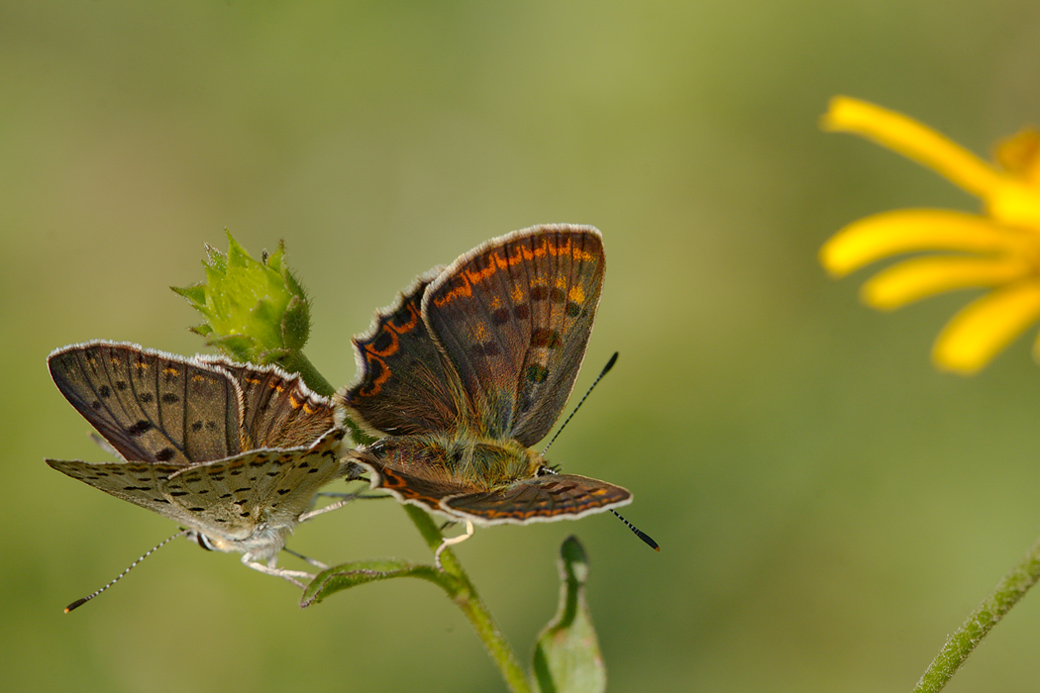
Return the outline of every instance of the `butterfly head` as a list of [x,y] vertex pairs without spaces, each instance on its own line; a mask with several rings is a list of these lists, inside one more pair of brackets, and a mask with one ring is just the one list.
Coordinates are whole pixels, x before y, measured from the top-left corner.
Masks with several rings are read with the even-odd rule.
[[250,561],[264,562],[277,555],[285,545],[286,537],[291,528],[287,525],[278,526],[262,523],[247,532],[240,532],[239,536],[218,534],[213,532],[206,533],[198,529],[189,529],[185,535],[189,540],[194,541],[203,549],[227,553],[241,553],[246,555]]

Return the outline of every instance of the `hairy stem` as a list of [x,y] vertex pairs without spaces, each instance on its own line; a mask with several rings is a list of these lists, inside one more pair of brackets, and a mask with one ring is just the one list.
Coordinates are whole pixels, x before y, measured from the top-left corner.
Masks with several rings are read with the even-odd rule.
[[[515,693],[530,693],[530,684],[515,654],[499,629],[488,609],[479,596],[474,586],[450,549],[441,552],[441,560],[444,570],[426,578],[440,585],[465,614],[509,687]],[[302,352],[294,351],[280,364],[290,372],[299,372],[305,383],[318,394],[331,396],[335,390],[318,372]],[[436,552],[444,538],[434,520],[424,510],[412,505],[402,505],[431,550]],[[357,442],[369,443],[373,441],[356,429],[352,435],[363,438]]]
[[1040,540],[1038,540],[1019,563],[1003,578],[992,593],[980,603],[956,632],[950,636],[943,648],[930,665],[914,689],[914,693],[935,693],[941,690],[985,636],[1040,578]]
[[[510,689],[515,693],[529,693],[530,684],[515,654],[499,629],[488,609],[479,597],[476,589],[450,549],[445,549],[440,555],[445,577],[452,578],[439,583],[468,618]],[[436,551],[440,547],[443,537],[431,516],[422,509],[412,505],[402,505],[432,551]]]

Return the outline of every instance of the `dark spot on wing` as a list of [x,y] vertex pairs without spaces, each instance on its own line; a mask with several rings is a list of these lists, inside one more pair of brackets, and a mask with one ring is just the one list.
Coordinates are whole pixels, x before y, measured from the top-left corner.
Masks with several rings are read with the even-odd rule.
[[132,436],[140,436],[152,428],[152,424],[148,421],[144,420],[139,420],[127,429],[127,433]]
[[548,373],[548,369],[541,365],[537,364],[533,364],[528,367],[526,373],[527,378],[530,382],[541,383],[546,380]]

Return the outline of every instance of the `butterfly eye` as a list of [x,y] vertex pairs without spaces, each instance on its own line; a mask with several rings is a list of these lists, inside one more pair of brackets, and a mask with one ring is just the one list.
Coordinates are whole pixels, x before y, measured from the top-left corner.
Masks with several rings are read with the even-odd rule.
[[188,535],[191,540],[193,538],[200,547],[208,551],[214,551],[218,549],[212,544],[210,539],[206,535],[193,531]]

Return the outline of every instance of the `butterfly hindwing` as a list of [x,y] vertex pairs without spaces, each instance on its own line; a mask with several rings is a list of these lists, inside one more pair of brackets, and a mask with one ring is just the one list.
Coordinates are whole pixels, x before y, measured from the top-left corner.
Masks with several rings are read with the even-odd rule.
[[47,459],[46,463],[51,467],[75,479],[79,480],[114,496],[179,521],[183,519],[176,506],[166,496],[163,490],[167,480],[170,476],[182,470],[184,466],[164,464],[149,464],[137,462],[115,463],[93,463],[76,460],[68,461]]
[[299,375],[290,375],[275,366],[249,366],[230,362],[220,356],[203,360],[230,373],[241,388],[243,403],[241,430],[243,449],[260,448],[288,448],[309,445],[335,425],[333,408],[329,400],[310,391],[303,383]]
[[551,521],[567,517],[575,519],[590,513],[599,512],[631,502],[631,493],[622,487],[584,476],[565,474],[549,474],[529,479],[517,481],[507,486],[487,492],[453,496],[441,501],[442,508],[449,513],[483,524],[510,523],[524,523],[534,521]]
[[364,425],[382,433],[397,435],[453,430],[459,425],[460,417],[469,415],[461,383],[450,364],[446,363],[421,315],[422,297],[430,281],[439,271],[435,270],[422,276],[388,308],[378,312],[369,331],[353,341],[360,379],[339,397],[342,403],[357,414]]
[[441,501],[446,498],[475,491],[479,488],[471,483],[453,476],[445,465],[434,462],[441,455],[431,446],[424,446],[412,437],[402,438],[390,437],[368,448],[351,452],[352,461],[360,464],[372,473],[372,487],[386,490],[402,502],[422,506],[428,510],[454,517],[441,508]]

